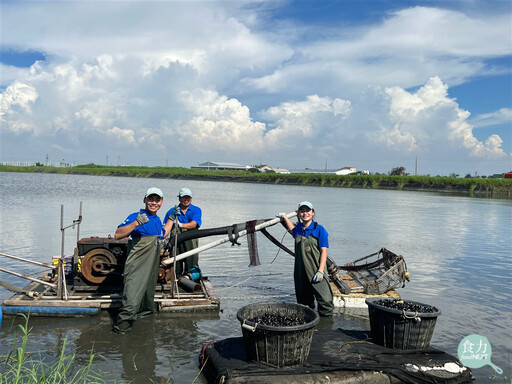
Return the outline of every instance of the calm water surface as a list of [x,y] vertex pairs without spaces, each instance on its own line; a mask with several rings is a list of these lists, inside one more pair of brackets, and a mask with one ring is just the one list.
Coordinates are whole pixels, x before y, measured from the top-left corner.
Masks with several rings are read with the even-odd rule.
[[[456,356],[459,342],[467,335],[479,334],[487,337],[492,347],[492,362],[503,369],[503,375],[496,376],[490,365],[473,370],[478,382],[510,382],[512,340],[512,200],[480,198],[420,192],[342,189],[311,187],[65,175],[0,173],[0,251],[42,262],[49,262],[52,256],[61,254],[60,207],[64,205],[64,224],[70,224],[79,214],[79,201],[83,202],[83,220],[80,237],[113,235],[117,226],[130,213],[142,207],[142,197],[147,187],[156,186],[162,189],[165,195],[161,216],[177,202],[176,193],[184,185],[194,192],[194,203],[203,209],[203,228],[222,226],[247,220],[273,217],[279,212],[292,212],[299,201],[308,200],[315,205],[318,221],[328,229],[330,245],[329,254],[339,265],[374,252],[383,247],[404,256],[411,275],[411,282],[398,291],[404,298],[434,305],[443,312],[437,322],[431,345]],[[273,300],[294,302],[292,271],[294,259],[280,251],[260,235],[258,241],[261,266],[251,268],[244,238],[239,248],[225,244],[200,254],[200,267],[209,276],[221,300],[221,312],[181,315],[160,313],[137,322],[129,337],[112,334],[109,314],[83,319],[31,319],[30,351],[44,351],[49,362],[56,357],[66,338],[66,353],[76,355],[79,362],[85,365],[92,347],[99,356],[92,367],[113,382],[170,382],[177,383],[206,382],[198,373],[197,356],[206,342],[242,335],[236,315],[239,308],[250,303]],[[339,313],[330,321],[323,321],[321,326],[330,328],[369,329],[367,313]],[[0,330],[0,356],[14,348],[13,331],[16,322],[4,317]],[[66,231],[65,253],[72,254],[76,241],[76,231]],[[280,225],[269,230],[291,248],[292,240]],[[0,280],[23,287],[27,281],[1,272]],[[20,263],[0,257],[0,266],[20,271]],[[38,275],[42,272],[37,266],[24,265],[23,273]],[[0,288],[0,302],[11,296],[10,292]],[[216,238],[199,240],[203,244]]]

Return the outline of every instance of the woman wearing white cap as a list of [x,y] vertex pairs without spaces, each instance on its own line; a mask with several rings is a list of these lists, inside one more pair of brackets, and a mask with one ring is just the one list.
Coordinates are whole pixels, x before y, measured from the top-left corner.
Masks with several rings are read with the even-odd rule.
[[145,208],[128,216],[126,220],[118,226],[115,235],[115,239],[120,239],[130,236],[128,244],[128,255],[124,269],[124,282],[121,308],[113,328],[114,332],[124,334],[131,329],[135,319],[151,314],[154,310],[154,297],[157,279],[160,256],[159,240],[163,235],[163,225],[157,213],[163,203],[163,194],[161,190],[153,187],[148,189],[144,197]]
[[[178,194],[179,204],[168,211],[164,218],[165,237],[167,237],[173,228],[176,217],[178,218],[177,224],[178,228],[178,233],[182,233],[186,231],[195,230],[199,229],[202,223],[202,212],[200,208],[192,204],[192,191],[188,188],[182,188]],[[196,253],[182,260],[176,262],[176,275],[179,276],[186,273],[196,266],[198,269],[199,254]],[[178,245],[177,254],[181,254],[185,252],[189,251],[198,247],[198,239],[190,239]],[[175,235],[173,230],[171,236]]]
[[295,250],[294,279],[297,302],[315,309],[315,297],[318,304],[318,311],[320,316],[331,316],[334,309],[332,291],[329,284],[326,265],[328,246],[328,234],[324,227],[313,220],[315,213],[313,205],[309,201],[305,201],[298,204],[298,213],[299,221],[297,225],[294,225],[285,214],[280,214],[295,240]]

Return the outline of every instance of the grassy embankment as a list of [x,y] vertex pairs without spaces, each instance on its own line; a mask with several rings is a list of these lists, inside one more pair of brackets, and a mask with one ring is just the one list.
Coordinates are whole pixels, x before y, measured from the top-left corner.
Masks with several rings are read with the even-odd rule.
[[40,166],[24,167],[0,166],[0,172],[30,172],[95,175],[100,176],[116,176],[150,178],[163,178],[247,182],[277,184],[321,186],[328,187],[378,189],[407,190],[420,190],[467,193],[471,194],[500,195],[512,196],[512,179],[465,178],[418,176],[361,175],[349,175],[341,176],[330,174],[294,174],[254,173],[243,171],[189,169],[177,167],[146,167],[136,166],[130,167],[90,165],[81,165],[73,167],[48,167]]

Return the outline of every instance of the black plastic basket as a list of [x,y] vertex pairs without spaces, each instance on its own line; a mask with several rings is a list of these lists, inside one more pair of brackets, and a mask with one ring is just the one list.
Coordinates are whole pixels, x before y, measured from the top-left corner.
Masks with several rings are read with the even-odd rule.
[[437,308],[424,304],[413,301],[403,300],[404,304],[415,304],[432,308],[433,312],[423,313],[413,312],[389,308],[383,305],[376,304],[380,301],[395,302],[400,299],[384,298],[376,298],[367,298],[365,301],[368,306],[372,339],[374,343],[385,347],[402,350],[419,349],[428,349],[434,330],[437,318],[441,313]]
[[[248,305],[239,309],[237,317],[241,324],[243,337],[248,360],[263,362],[279,367],[303,364],[308,358],[315,325],[319,322],[319,316],[315,311],[308,307],[300,304],[280,302],[268,302]],[[306,322],[302,325],[277,327],[254,322],[247,320],[268,314],[300,319]]]

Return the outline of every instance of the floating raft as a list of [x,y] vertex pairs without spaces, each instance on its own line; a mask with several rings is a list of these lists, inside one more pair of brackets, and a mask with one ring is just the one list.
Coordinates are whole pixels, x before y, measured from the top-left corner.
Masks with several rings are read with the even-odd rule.
[[[68,290],[67,299],[59,299],[54,289],[36,282],[32,282],[23,289],[24,293],[17,293],[9,299],[5,300],[1,308],[4,315],[29,314],[33,316],[68,317],[97,315],[102,310],[118,309],[121,305],[121,292],[103,292],[94,287],[75,286]],[[205,277],[198,282],[199,289],[189,292],[181,288],[173,295],[171,286],[166,284],[158,284],[155,294],[155,311],[178,312],[218,311],[220,306],[220,300],[217,296],[210,281]]]
[[387,384],[392,383],[473,383],[471,371],[462,365],[457,358],[439,350],[432,348],[425,350],[398,350],[382,347],[371,342],[371,332],[317,329],[314,333],[310,353],[305,364],[280,368],[264,363],[247,361],[243,337],[225,339],[205,346],[198,357],[208,383],[244,384],[253,383],[299,384],[327,382],[344,384],[361,383]]

